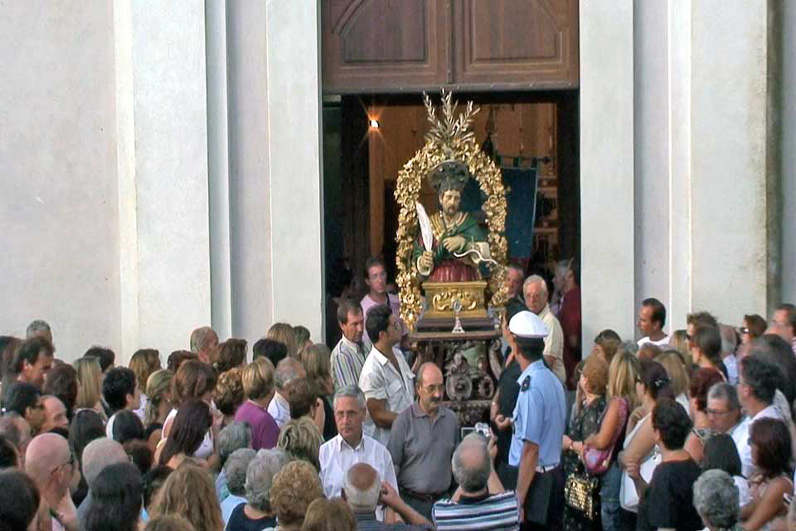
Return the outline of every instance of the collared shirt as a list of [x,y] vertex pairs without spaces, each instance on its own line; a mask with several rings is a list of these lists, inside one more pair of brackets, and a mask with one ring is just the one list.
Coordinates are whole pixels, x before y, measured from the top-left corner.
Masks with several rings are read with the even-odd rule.
[[289,404],[285,398],[278,392],[275,392],[274,396],[268,406],[267,411],[269,413],[280,429],[286,423],[290,420],[290,415]]
[[[397,414],[410,406],[414,400],[414,375],[402,355],[395,355],[400,371],[374,346],[371,351],[366,361],[359,379],[359,386],[367,399],[387,400],[387,409]],[[364,423],[364,429],[366,434],[372,437],[385,446],[389,443],[390,429],[377,426],[369,416]]]
[[321,467],[321,478],[326,498],[339,497],[343,487],[345,475],[354,464],[361,463],[366,463],[373,467],[379,474],[381,480],[387,482],[397,490],[397,482],[394,467],[390,454],[386,448],[369,436],[363,434],[362,438],[357,446],[353,448],[339,435],[322,445],[319,451],[319,459]]
[[749,416],[735,428],[732,433],[732,437],[736,444],[741,461],[742,467],[742,473],[744,477],[751,478],[756,471],[756,467],[753,462],[752,458],[751,447],[749,443],[749,436],[751,424],[760,419],[769,418],[784,420],[779,410],[773,404],[768,406],[749,419]]
[[[252,441],[252,448],[256,451],[262,449],[270,449],[276,446],[278,439],[280,428],[275,418],[269,413],[267,409],[247,399],[237,410],[234,417],[235,421],[243,422],[247,422],[251,425]],[[275,401],[272,399],[271,404]]]
[[354,513],[357,524],[357,531],[423,531],[430,528],[426,526],[418,526],[401,523],[387,524],[378,521],[375,512],[369,513]]
[[564,345],[563,332],[559,321],[551,311],[549,305],[546,306],[538,316],[545,324],[549,331],[548,335],[544,340],[545,345],[543,354],[547,357],[554,357],[554,362],[550,369],[559,379],[563,383],[565,382],[566,374],[563,357],[563,349]]
[[646,336],[638,340],[637,345],[640,347],[648,343],[656,346],[663,347],[668,346],[670,341],[670,335],[665,335],[662,339],[658,340],[653,340]]
[[349,385],[358,385],[360,375],[369,351],[372,347],[363,336],[363,340],[361,344],[357,344],[349,340],[344,335],[331,353],[330,361],[332,369],[332,374],[334,385],[336,390]]
[[432,510],[432,518],[437,530],[461,531],[474,530],[482,531],[513,530],[519,530],[519,509],[517,497],[513,490],[491,496],[487,495],[473,499],[462,497],[458,503],[450,500],[441,500],[435,503]]
[[565,430],[566,408],[566,401],[562,384],[549,369],[539,360],[527,366],[517,380],[520,385],[520,390],[513,416],[513,426],[514,432],[510,449],[509,462],[510,466],[519,466],[523,446],[526,441],[540,446],[537,466],[547,467],[559,465],[561,450],[561,441]]
[[440,406],[433,420],[418,404],[414,403],[408,408],[401,412],[393,424],[388,445],[400,487],[419,493],[436,494],[443,493],[449,489],[452,477],[451,458],[460,438],[459,422],[456,416],[448,407]]

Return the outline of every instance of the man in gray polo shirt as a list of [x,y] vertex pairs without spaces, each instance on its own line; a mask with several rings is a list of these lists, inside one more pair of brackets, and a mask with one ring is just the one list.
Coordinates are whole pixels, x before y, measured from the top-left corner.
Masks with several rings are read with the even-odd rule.
[[446,496],[450,488],[452,476],[451,459],[460,438],[459,422],[454,412],[441,405],[444,392],[443,375],[436,364],[430,362],[422,365],[418,372],[415,385],[418,401],[400,413],[393,424],[388,447],[393,460],[401,497],[414,509],[429,520],[434,502]]

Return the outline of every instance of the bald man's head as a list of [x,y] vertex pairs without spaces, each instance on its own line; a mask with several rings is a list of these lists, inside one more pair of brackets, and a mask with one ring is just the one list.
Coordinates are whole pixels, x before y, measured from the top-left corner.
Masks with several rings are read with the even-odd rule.
[[381,487],[381,481],[378,472],[371,466],[365,463],[358,463],[351,467],[345,475],[343,489],[344,497],[353,511],[357,513],[369,513],[375,511],[379,499]]
[[47,488],[53,476],[52,472],[58,468],[70,462],[72,457],[67,440],[62,436],[51,433],[44,433],[33,438],[28,446],[25,457],[25,472],[36,482],[40,489]]
[[456,480],[466,493],[476,493],[486,488],[491,470],[491,462],[485,438],[479,434],[469,434],[461,443],[454,453],[452,460],[453,473]]
[[437,413],[443,398],[444,392],[444,382],[442,373],[436,363],[430,362],[426,362],[419,368],[416,383],[416,392],[418,399],[419,406],[429,415],[433,417]]
[[104,468],[112,464],[127,462],[128,458],[121,444],[114,440],[106,438],[101,438],[91,441],[85,448],[82,455],[82,470],[88,486],[91,489],[96,479]]

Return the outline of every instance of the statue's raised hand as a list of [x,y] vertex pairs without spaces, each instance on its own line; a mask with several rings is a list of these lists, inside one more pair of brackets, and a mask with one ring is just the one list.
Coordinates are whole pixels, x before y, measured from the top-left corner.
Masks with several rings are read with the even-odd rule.
[[459,252],[463,251],[467,241],[465,237],[458,235],[454,235],[456,236],[451,236],[443,240],[442,243],[443,247],[449,252]]

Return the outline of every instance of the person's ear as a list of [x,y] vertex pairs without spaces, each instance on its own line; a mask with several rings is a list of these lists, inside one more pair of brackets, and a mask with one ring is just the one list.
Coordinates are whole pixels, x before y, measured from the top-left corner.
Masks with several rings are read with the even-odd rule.
[[127,393],[125,397],[126,403],[128,406],[133,403],[134,399],[134,396],[135,395]]

